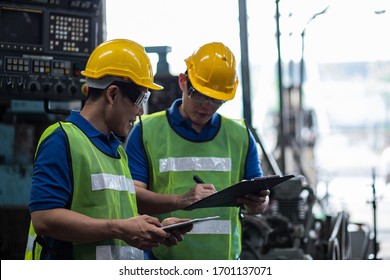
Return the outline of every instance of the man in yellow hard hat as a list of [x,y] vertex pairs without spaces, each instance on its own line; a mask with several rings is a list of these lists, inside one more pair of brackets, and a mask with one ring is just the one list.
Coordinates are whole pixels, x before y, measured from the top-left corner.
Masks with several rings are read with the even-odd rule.
[[116,39],[101,43],[91,54],[82,75],[86,77],[88,95],[84,106],[81,111],[72,111],[67,121],[54,123],[45,130],[39,141],[35,157],[30,202],[31,222],[26,251],[25,259],[143,259],[143,250],[155,247],[162,243],[171,246],[180,241],[186,229],[168,234],[161,226],[187,220],[174,218],[160,222],[157,218],[146,215],[138,215],[134,184],[130,174],[125,151],[121,145],[120,137],[126,136],[137,116],[143,115],[143,107],[149,96],[149,89],[162,90],[161,86],[155,84],[151,64],[143,46],[135,42],[123,39]]
[[[182,211],[185,207],[203,198],[243,180],[248,180],[262,176],[259,156],[254,138],[242,120],[238,121],[230,119],[216,112],[226,102],[234,98],[238,83],[235,58],[230,49],[221,42],[212,42],[202,46],[185,60],[188,71],[179,75],[178,81],[183,97],[174,102],[168,110],[142,116],[129,135],[126,145],[130,168],[136,188],[138,205],[141,213],[152,214],[161,219],[174,216],[181,217],[199,218],[211,216],[220,216],[220,219],[194,224],[193,230],[187,233],[184,241],[174,247],[159,246],[153,249],[149,257],[157,259],[239,259],[241,251],[241,236],[240,207],[229,207],[198,209],[191,211]],[[264,212],[269,200],[269,190],[253,195],[248,195],[237,200],[249,213],[257,214]],[[193,181],[193,175],[198,175],[205,183]]]

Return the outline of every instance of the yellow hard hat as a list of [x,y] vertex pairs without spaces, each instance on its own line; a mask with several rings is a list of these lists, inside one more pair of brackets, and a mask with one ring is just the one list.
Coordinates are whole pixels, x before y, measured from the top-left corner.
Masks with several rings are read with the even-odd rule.
[[189,79],[194,88],[201,93],[212,98],[220,100],[230,100],[234,98],[238,83],[238,78],[236,72],[236,64],[235,57],[229,48],[222,43],[218,42],[212,42],[202,46],[189,57],[185,60]]
[[87,84],[89,83],[91,87],[104,88],[115,80],[129,80],[137,85],[156,90],[162,90],[163,87],[154,83],[154,78],[152,66],[148,56],[145,51],[144,47],[133,41],[125,39],[114,39],[102,43],[93,50],[87,62],[85,70],[80,73],[87,78]]

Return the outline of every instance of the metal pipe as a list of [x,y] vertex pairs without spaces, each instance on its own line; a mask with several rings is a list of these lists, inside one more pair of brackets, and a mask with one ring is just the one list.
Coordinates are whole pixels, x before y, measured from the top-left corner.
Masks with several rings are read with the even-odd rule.
[[248,50],[248,42],[247,17],[247,13],[246,0],[238,0],[239,8],[239,15],[240,35],[241,57],[241,82],[243,93],[243,114],[246,121],[252,127],[252,115],[251,100],[250,77],[249,65]]
[[283,174],[284,174],[286,170],[285,155],[285,150],[286,142],[285,144],[284,120],[285,116],[284,115],[284,108],[283,83],[282,78],[283,80],[282,63],[281,55],[280,32],[280,19],[279,4],[279,0],[276,0],[276,17],[275,15],[276,23],[276,36],[278,56],[277,64],[278,68],[278,76],[279,98],[279,130],[278,145],[280,149],[280,168]]

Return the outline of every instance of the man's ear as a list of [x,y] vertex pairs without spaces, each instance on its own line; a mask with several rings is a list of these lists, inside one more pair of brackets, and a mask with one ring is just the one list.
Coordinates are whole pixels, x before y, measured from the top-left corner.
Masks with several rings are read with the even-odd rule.
[[118,96],[119,92],[119,88],[115,85],[111,85],[106,89],[105,93],[105,97],[108,103],[113,104],[115,99]]
[[187,78],[185,74],[181,73],[180,73],[178,77],[178,80],[179,86],[182,92],[184,92],[187,87]]

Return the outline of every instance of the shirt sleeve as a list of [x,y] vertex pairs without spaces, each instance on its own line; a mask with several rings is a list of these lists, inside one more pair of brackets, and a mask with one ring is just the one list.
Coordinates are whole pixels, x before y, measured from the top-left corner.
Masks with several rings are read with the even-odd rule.
[[148,174],[147,161],[145,155],[141,137],[141,130],[140,123],[137,123],[133,128],[130,133],[126,142],[125,148],[128,158],[128,163],[132,178],[135,180],[140,181],[148,185]]
[[257,177],[261,177],[263,176],[263,172],[261,166],[260,156],[258,150],[253,134],[248,130],[249,134],[249,147],[247,161],[246,163],[245,178],[243,179],[250,180]]
[[69,208],[70,206],[73,188],[72,184],[70,168],[68,160],[68,151],[66,137],[64,133],[61,129],[57,129],[41,143],[37,152],[34,164],[29,206],[31,212],[39,210],[47,210],[57,208]]

